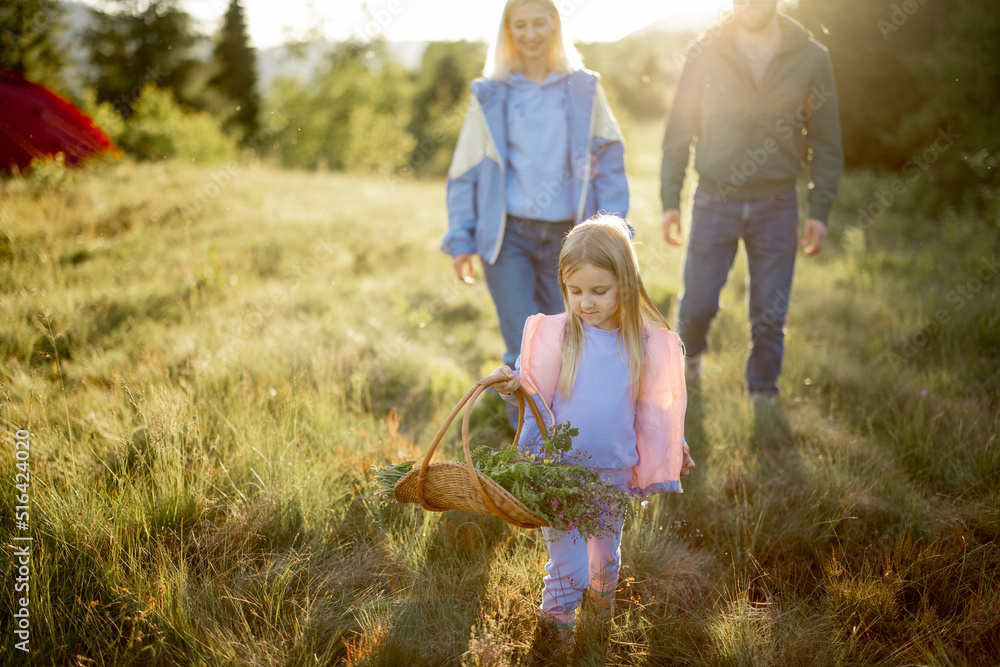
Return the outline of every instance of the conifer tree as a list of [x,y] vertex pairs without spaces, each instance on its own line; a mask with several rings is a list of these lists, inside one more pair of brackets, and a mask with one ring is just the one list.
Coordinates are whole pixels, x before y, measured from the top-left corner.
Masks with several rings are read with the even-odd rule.
[[250,45],[242,7],[239,0],[231,0],[215,49],[214,55],[217,71],[209,83],[224,96],[229,111],[224,126],[227,131],[234,133],[242,140],[255,134],[258,129],[260,103],[257,85],[255,52]]
[[414,145],[407,160],[406,169],[419,173],[445,174],[447,170],[469,96],[469,82],[480,73],[486,55],[479,43],[461,41],[457,42],[433,42],[425,49],[416,82],[416,91],[411,102],[412,114],[406,130],[413,138]]
[[62,60],[54,42],[60,28],[61,7],[55,0],[5,0],[0,6],[0,68],[17,72],[29,79],[49,83],[58,83],[57,79]]
[[190,16],[177,6],[177,0],[108,0],[118,10],[108,13],[94,10],[95,28],[88,34],[91,51],[91,63],[97,74],[92,82],[98,102],[108,101],[126,117],[131,114],[133,105],[145,87],[151,84],[172,90],[176,99],[187,107],[201,108],[192,84],[197,70],[197,62],[190,53],[197,39],[192,29]]
[[[958,205],[982,205],[1000,199],[1000,139],[997,97],[1000,92],[1000,19],[992,0],[949,0],[938,2],[915,0],[799,0],[791,15],[811,30],[829,48],[837,80],[847,167],[899,170],[920,177],[922,194],[934,192],[941,202]],[[921,159],[926,155],[933,158],[933,165]]]

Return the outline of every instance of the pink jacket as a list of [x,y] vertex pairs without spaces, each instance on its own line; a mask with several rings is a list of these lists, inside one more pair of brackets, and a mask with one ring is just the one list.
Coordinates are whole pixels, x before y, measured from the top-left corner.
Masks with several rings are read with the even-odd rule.
[[[631,493],[644,497],[659,492],[681,492],[680,473],[685,445],[683,431],[687,397],[684,373],[684,364],[681,340],[674,331],[646,325],[647,338],[641,393],[635,420],[639,461],[632,469]],[[547,409],[547,417],[555,421],[551,408],[557,387],[561,363],[561,345],[568,315],[564,314],[548,316],[539,314],[527,318],[523,334],[520,363],[520,376],[522,387]]]

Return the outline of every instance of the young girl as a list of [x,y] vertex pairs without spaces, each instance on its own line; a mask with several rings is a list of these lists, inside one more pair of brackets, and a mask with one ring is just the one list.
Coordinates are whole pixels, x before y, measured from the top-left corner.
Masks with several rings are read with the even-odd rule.
[[[597,469],[605,482],[642,497],[661,492],[682,492],[680,480],[694,465],[682,436],[686,398],[682,344],[648,296],[641,281],[636,255],[625,223],[615,216],[602,216],[575,227],[564,242],[559,259],[559,270],[566,313],[551,316],[535,315],[526,320],[517,372],[501,367],[510,380],[493,386],[507,399],[519,385],[530,394],[546,420],[557,424],[569,421],[579,431],[568,454],[571,462]],[[556,624],[563,639],[570,637],[577,609],[587,594],[599,611],[610,611],[619,572],[621,523],[613,535],[584,541],[577,532],[542,529],[549,553],[541,609],[542,621]],[[533,420],[526,423],[521,442],[537,443],[537,426]]]
[[503,362],[513,366],[521,346],[521,336],[526,318],[536,313],[554,314],[563,310],[557,266],[561,244],[568,230],[601,210],[626,215],[630,203],[621,133],[600,85],[598,75],[583,68],[582,58],[565,33],[554,0],[508,0],[488,55],[483,77],[472,82],[472,95],[448,174],[447,201],[449,228],[440,246],[451,257],[458,279],[472,283],[473,256],[478,255],[498,315],[500,330],[506,345]]

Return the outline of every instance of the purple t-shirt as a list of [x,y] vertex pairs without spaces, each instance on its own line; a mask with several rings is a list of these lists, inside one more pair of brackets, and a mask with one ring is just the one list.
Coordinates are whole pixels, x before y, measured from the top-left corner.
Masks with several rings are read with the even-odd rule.
[[638,463],[635,426],[635,406],[629,391],[629,378],[624,349],[618,346],[618,329],[604,330],[583,323],[585,338],[575,385],[569,398],[565,398],[557,390],[552,407],[557,423],[571,422],[572,427],[579,429],[579,435],[573,439],[572,462],[594,468],[630,468]]
[[563,73],[551,73],[542,84],[535,83],[517,72],[506,79],[509,86],[507,116],[507,171],[505,197],[508,213],[516,216],[551,221],[571,220],[575,214],[570,167],[568,110],[566,89],[567,75]]

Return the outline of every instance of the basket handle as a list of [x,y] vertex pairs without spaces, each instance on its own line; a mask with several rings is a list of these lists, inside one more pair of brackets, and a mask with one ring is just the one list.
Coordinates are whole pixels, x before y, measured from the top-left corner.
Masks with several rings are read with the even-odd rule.
[[[445,509],[433,506],[426,500],[423,488],[430,460],[439,443],[459,412],[466,406],[466,411],[462,424],[462,436],[464,453],[471,480],[484,502],[496,516],[514,525],[529,528],[534,527],[522,523],[510,517],[495,504],[486,492],[478,478],[471,457],[468,434],[472,408],[477,398],[489,387],[510,379],[502,373],[495,373],[476,382],[459,401],[440,427],[420,465],[417,482],[416,495],[419,503],[425,510],[441,512]],[[545,423],[530,395],[520,387],[515,391],[518,401],[518,423],[512,445],[517,448],[524,421],[525,399],[541,429]]]

